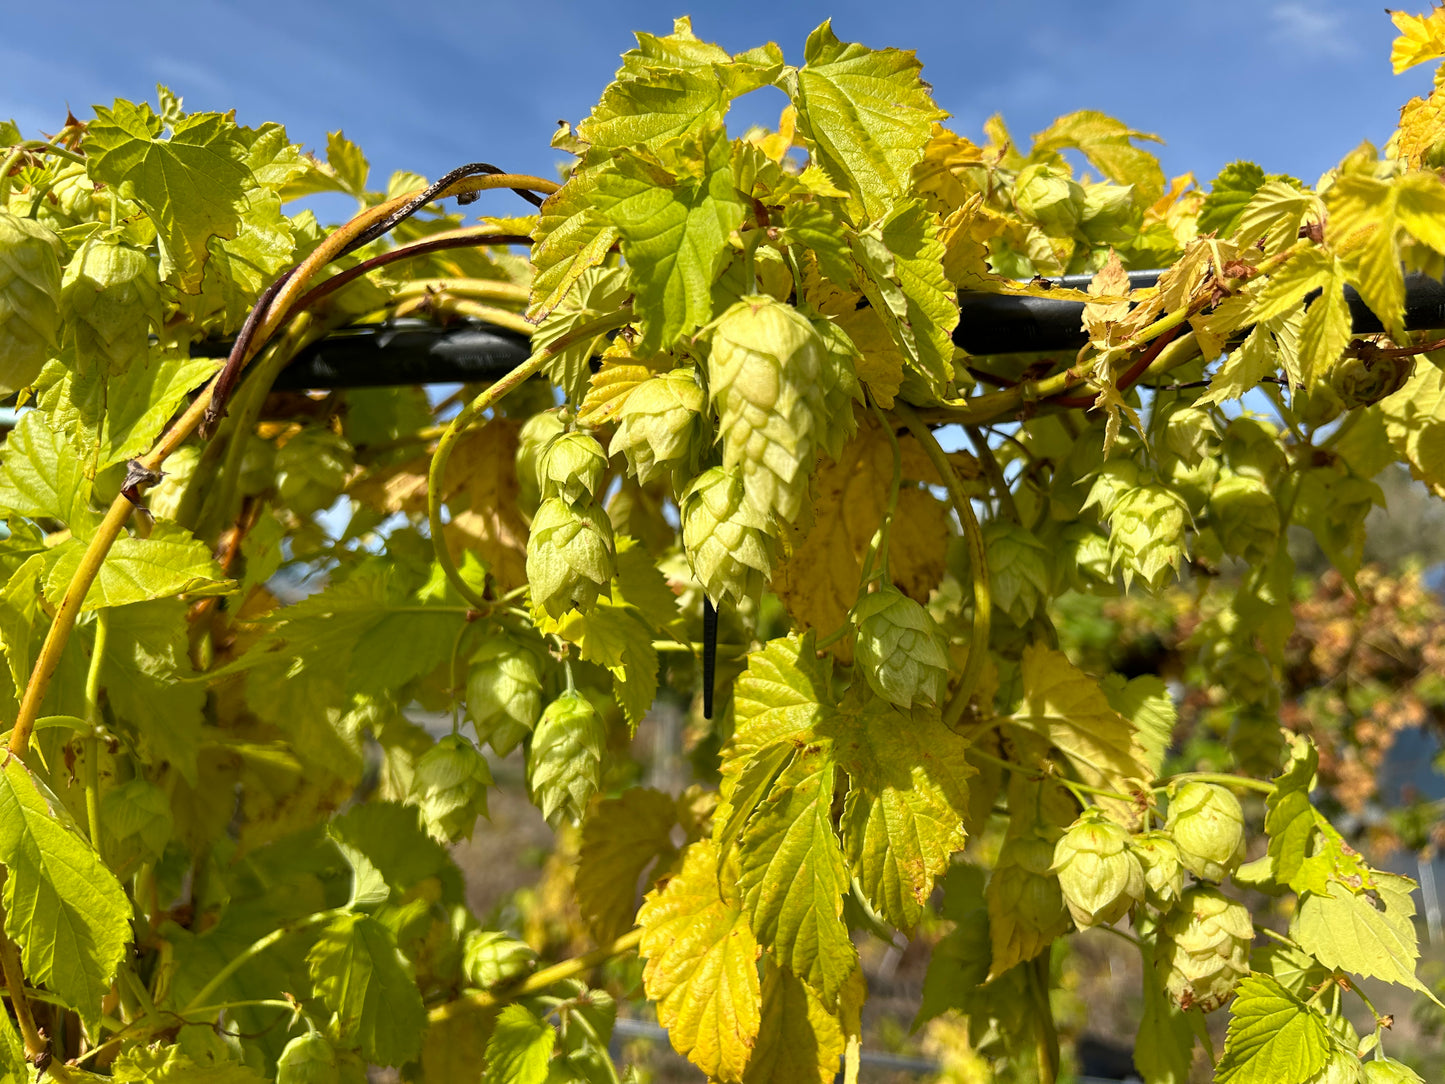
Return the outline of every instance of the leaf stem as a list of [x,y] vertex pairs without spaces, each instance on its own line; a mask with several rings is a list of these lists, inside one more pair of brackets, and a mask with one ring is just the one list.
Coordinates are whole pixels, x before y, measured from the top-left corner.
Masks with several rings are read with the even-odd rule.
[[598,336],[629,323],[631,312],[619,311],[582,324],[535,352],[529,359],[482,391],[453,419],[439,440],[429,468],[427,496],[428,516],[434,553],[448,580],[468,603],[484,611],[490,610],[491,603],[474,590],[462,577],[447,546],[442,517],[447,463],[455,447],[469,426],[505,396],[541,370],[552,358],[575,342]]
[[98,854],[101,850],[101,826],[99,808],[99,765],[101,716],[99,704],[101,674],[109,635],[110,613],[108,608],[101,608],[96,612],[95,637],[85,688],[86,721],[91,725],[85,740],[85,765],[84,786],[90,843]]
[[1267,781],[1224,773],[1200,772],[1186,772],[1177,774],[1152,789],[1155,794],[1168,790],[1174,785],[1181,782],[1194,781],[1251,789],[1264,794],[1273,794],[1277,789],[1275,784]]
[[987,555],[980,526],[971,504],[944,452],[932,432],[913,409],[899,398],[894,404],[894,412],[916,437],[945,484],[962,527],[969,550],[973,579],[974,612],[967,659],[958,687],[944,709],[941,720],[951,727],[957,724],[973,696],[988,656],[992,606]]
[[194,1014],[197,1006],[202,1005],[237,971],[248,962],[267,950],[290,934],[331,919],[346,912],[344,908],[335,908],[314,913],[299,920],[288,923],[258,939],[219,969],[181,1011],[181,1015]]
[[520,983],[492,991],[479,991],[430,1009],[429,1020],[433,1023],[448,1020],[467,1012],[502,1005],[514,1000],[541,992],[561,981],[579,976],[617,956],[633,951],[640,943],[643,932],[641,928],[636,928],[606,944],[580,956],[566,960],[534,973]]

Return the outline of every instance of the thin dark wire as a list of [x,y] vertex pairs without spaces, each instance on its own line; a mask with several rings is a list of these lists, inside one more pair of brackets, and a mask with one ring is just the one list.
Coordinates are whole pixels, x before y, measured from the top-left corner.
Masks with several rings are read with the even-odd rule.
[[703,606],[703,713],[705,719],[710,720],[713,712],[715,675],[718,638],[718,613],[709,599],[704,595]]

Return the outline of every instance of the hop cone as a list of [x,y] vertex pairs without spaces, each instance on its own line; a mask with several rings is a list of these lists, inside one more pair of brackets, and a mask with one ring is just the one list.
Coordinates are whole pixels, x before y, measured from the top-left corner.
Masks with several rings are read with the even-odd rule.
[[1210,519],[1226,552],[1254,564],[1263,563],[1274,553],[1281,531],[1279,507],[1274,495],[1265,483],[1251,476],[1228,474],[1217,481],[1209,497]]
[[276,1084],[339,1084],[341,1078],[335,1050],[323,1036],[314,1031],[290,1040],[278,1058],[276,1069]]
[[354,464],[352,448],[343,438],[327,429],[319,427],[309,427],[300,431],[275,453],[276,485],[281,501],[299,516],[308,516],[330,506],[340,493]]
[[39,223],[0,210],[0,394],[8,394],[31,384],[56,346],[60,322],[59,300],[61,291],[60,240],[51,230]]
[[1360,355],[1351,354],[1341,359],[1329,375],[1329,383],[1347,408],[1351,409],[1372,404],[1398,391],[1408,380],[1413,371],[1414,359],[1410,357],[1393,357],[1375,349],[1368,349]]
[[588,802],[600,785],[602,760],[606,739],[605,723],[589,701],[578,693],[565,693],[546,708],[533,736],[527,759],[528,784],[534,802],[554,827],[564,818],[575,822],[580,820]]
[[757,510],[791,523],[801,511],[824,420],[826,397],[822,379],[827,363],[825,343],[808,319],[792,307],[767,296],[752,296],[733,305],[715,324],[709,358],[709,385],[718,410],[725,469],[741,468],[749,501]]
[[627,397],[617,416],[617,429],[609,448],[611,454],[623,453],[639,481],[645,483],[653,476],[671,470],[690,472],[697,459],[704,427],[704,394],[695,371],[689,368],[680,368],[641,382]]
[[515,463],[519,492],[518,503],[524,512],[534,513],[542,498],[541,458],[547,447],[565,431],[565,423],[556,411],[548,411],[532,415],[522,426],[518,435],[518,444]]
[[1217,785],[1200,782],[1188,782],[1179,788],[1170,800],[1165,829],[1173,837],[1183,865],[1200,879],[1218,882],[1235,869],[1243,858],[1245,843],[1244,820],[1240,803],[1231,792]]
[[1240,978],[1249,971],[1249,952],[1254,933],[1248,910],[1241,904],[1228,898],[1214,888],[1199,886],[1185,892],[1178,907],[1164,921],[1158,946],[1158,967],[1164,973],[1164,983],[1171,997],[1181,1009],[1199,1008],[1202,1012],[1210,1012],[1224,1004],[1232,994]]
[[480,742],[490,742],[497,754],[505,756],[535,727],[542,710],[542,687],[539,663],[535,654],[503,635],[485,640],[473,654],[468,675],[466,697],[467,709]]
[[1145,883],[1145,899],[1162,912],[1170,910],[1182,895],[1184,870],[1176,843],[1166,832],[1154,831],[1132,838],[1131,845],[1143,868]]
[[531,971],[536,965],[536,954],[527,944],[502,932],[474,930],[467,936],[463,956],[463,969],[469,983],[478,988],[487,989],[509,982]]
[[448,843],[471,837],[477,816],[487,814],[486,789],[493,781],[489,766],[479,750],[464,736],[453,734],[443,737],[415,763],[411,796],[418,805],[429,832]]
[[144,251],[126,244],[101,242],[84,245],[65,269],[62,288],[62,303],[74,340],[78,361],[83,368],[114,374],[145,360],[152,322],[159,323],[163,313],[157,267]]
[[708,598],[716,604],[758,596],[772,569],[773,543],[767,532],[767,520],[746,500],[742,471],[713,467],[696,478],[680,500],[683,542],[690,566]]
[[1145,898],[1145,881],[1141,863],[1128,846],[1129,837],[1125,830],[1093,809],[1085,812],[1066,832],[1055,846],[1053,870],[1058,876],[1065,900],[1077,926],[1081,928],[1111,924],[1125,915],[1133,905]]
[[924,607],[891,584],[884,584],[876,591],[865,595],[858,603],[855,616],[858,626],[854,657],[869,684],[879,696],[905,709],[909,708],[919,699],[936,704],[942,697],[946,687],[949,664],[947,642],[934,620]]
[[1372,1058],[1364,1063],[1364,1076],[1365,1084],[1424,1084],[1424,1079],[1403,1063],[1390,1058]]
[[1069,915],[1058,879],[1050,870],[1055,846],[1040,836],[1019,836],[1005,840],[987,887],[986,898],[993,951],[990,978],[995,977],[1019,962],[1033,958],[1070,929]]
[[542,492],[544,497],[560,496],[574,504],[594,500],[607,466],[607,455],[597,440],[588,433],[574,431],[561,434],[546,447],[540,456]]
[[562,498],[553,497],[543,501],[533,519],[527,545],[526,570],[534,605],[540,606],[554,618],[559,618],[570,609],[588,610],[608,587],[615,570],[615,552],[612,526],[604,510],[596,502],[576,507]]

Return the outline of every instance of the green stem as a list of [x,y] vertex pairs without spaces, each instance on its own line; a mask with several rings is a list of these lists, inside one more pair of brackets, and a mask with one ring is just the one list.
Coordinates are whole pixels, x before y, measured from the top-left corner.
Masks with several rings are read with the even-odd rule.
[[32,1061],[47,1050],[47,1045],[38,1033],[26,993],[25,976],[17,947],[4,932],[4,911],[0,908],[0,964],[15,1013],[27,1056]]
[[1277,789],[1274,783],[1266,781],[1224,773],[1198,772],[1184,772],[1175,775],[1152,789],[1154,793],[1160,793],[1168,790],[1179,782],[1196,781],[1250,789],[1266,794],[1273,794]]
[[290,934],[331,919],[346,912],[344,908],[337,908],[311,914],[302,919],[286,924],[257,940],[228,962],[195,994],[185,1008],[180,1011],[182,1015],[194,1014],[197,1006],[205,1004],[207,999],[244,965],[267,950]]
[[1028,985],[1036,1007],[1037,1051],[1040,1084],[1055,1084],[1060,1064],[1059,1041],[1049,997],[1049,985],[1050,953],[1046,951],[1028,963]]
[[476,992],[433,1008],[429,1014],[429,1020],[433,1023],[450,1019],[469,1011],[498,1006],[543,991],[559,982],[580,976],[613,958],[635,950],[641,941],[643,932],[639,927],[590,952],[536,972],[520,983],[491,992]]
[[546,364],[570,345],[624,326],[632,318],[630,312],[615,312],[576,327],[533,354],[528,360],[478,394],[450,423],[438,443],[428,473],[428,516],[434,553],[448,580],[465,600],[484,612],[490,609],[490,604],[463,579],[447,547],[442,518],[447,461],[467,428],[508,394],[542,369]]
[[988,480],[998,499],[1000,511],[1015,524],[1021,521],[1013,496],[1005,480],[1001,469],[986,436],[982,434],[974,427],[965,427],[965,433],[972,446]]
[[865,556],[860,579],[860,595],[868,590],[869,583],[873,576],[873,565],[876,558],[878,576],[886,583],[889,579],[889,537],[892,520],[896,514],[902,479],[901,448],[893,425],[876,402],[870,396],[869,403],[891,445],[893,454],[893,470],[885,513]]
[[99,734],[102,722],[99,703],[101,674],[108,640],[110,617],[109,608],[102,608],[96,611],[95,638],[85,686],[86,720],[90,728],[84,742],[85,755],[84,787],[90,842],[98,854],[101,850],[101,825],[99,807],[99,763],[100,747]]
[[988,656],[992,606],[987,555],[980,527],[969,500],[944,452],[930,429],[908,405],[900,399],[895,401],[894,413],[901,418],[919,442],[945,484],[962,527],[969,549],[972,569],[974,610],[968,657],[958,687],[944,709],[942,718],[945,725],[954,726],[960,720],[976,689]]

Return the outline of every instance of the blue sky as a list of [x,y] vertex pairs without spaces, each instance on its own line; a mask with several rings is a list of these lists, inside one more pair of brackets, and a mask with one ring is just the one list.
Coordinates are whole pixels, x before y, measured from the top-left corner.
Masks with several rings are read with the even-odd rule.
[[[194,0],[184,3],[72,0],[63,10],[35,4],[13,5],[0,47],[0,118],[13,117],[28,135],[57,129],[69,104],[79,116],[117,96],[153,99],[156,82],[168,83],[192,109],[236,109],[240,122],[282,121],[298,143],[323,147],[327,130],[341,128],[368,153],[378,181],[397,168],[432,176],[478,158],[518,171],[552,173],[558,156],[547,145],[557,119],[581,120],[610,77],[635,28],[665,34],[676,14],[691,13],[697,34],[736,51],[772,39],[797,63],[808,31],[828,16],[842,39],[917,49],[939,103],[960,133],[975,136],[987,115],[1000,111],[1020,139],[1074,108],[1100,109],[1167,140],[1159,152],[1169,174],[1192,170],[1206,183],[1226,162],[1243,157],[1312,182],[1363,138],[1384,142],[1404,101],[1429,89],[1429,67],[1393,77],[1387,60],[1394,29],[1378,0],[1222,0],[1184,5],[1161,0],[969,0],[693,3],[670,1],[421,4]],[[739,102],[732,116],[740,124],[775,120],[784,98],[768,89]]]

